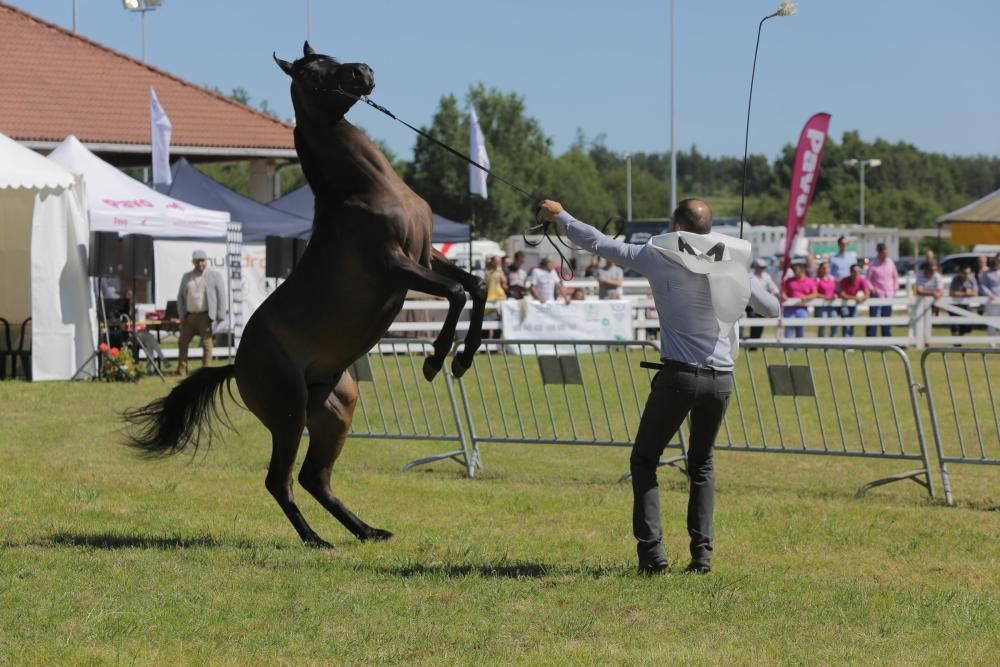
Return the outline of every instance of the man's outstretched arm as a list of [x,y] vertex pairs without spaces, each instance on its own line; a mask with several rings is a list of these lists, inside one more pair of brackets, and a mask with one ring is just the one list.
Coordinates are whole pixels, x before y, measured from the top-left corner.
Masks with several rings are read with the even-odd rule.
[[543,219],[550,222],[555,222],[567,235],[573,243],[600,256],[644,274],[640,252],[644,249],[644,245],[623,243],[605,235],[595,228],[576,219],[563,209],[562,205],[558,202],[550,200],[545,200],[540,203]]

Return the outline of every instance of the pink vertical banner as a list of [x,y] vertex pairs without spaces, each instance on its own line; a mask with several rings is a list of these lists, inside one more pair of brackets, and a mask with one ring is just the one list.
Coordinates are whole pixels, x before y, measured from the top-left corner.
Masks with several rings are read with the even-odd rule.
[[782,265],[782,278],[786,273],[791,261],[790,253],[795,237],[804,225],[809,206],[813,198],[819,175],[821,160],[831,116],[827,113],[817,113],[808,120],[801,132],[793,165],[786,225],[786,237],[784,257]]

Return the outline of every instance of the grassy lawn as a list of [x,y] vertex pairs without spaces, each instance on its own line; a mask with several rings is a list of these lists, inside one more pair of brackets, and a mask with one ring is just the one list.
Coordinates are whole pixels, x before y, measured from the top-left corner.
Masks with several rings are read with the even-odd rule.
[[[262,484],[270,449],[266,431],[246,411],[232,410],[238,429],[204,455],[153,462],[139,460],[119,444],[117,410],[150,400],[165,390],[155,377],[134,385],[1,383],[0,388],[0,508],[0,663],[19,664],[478,664],[787,664],[995,664],[1000,651],[1000,522],[997,468],[952,466],[959,506],[949,509],[910,482],[880,487],[858,501],[852,497],[858,483],[900,470],[897,462],[720,451],[719,455],[715,572],[707,577],[672,574],[650,579],[634,574],[630,489],[614,482],[627,468],[627,448],[484,444],[487,469],[474,481],[448,460],[401,474],[403,462],[444,449],[440,443],[352,439],[335,470],[334,489],[364,520],[398,534],[391,544],[358,544],[306,494],[299,493],[299,505],[316,530],[337,546],[333,554],[304,548]],[[668,555],[678,571],[686,564],[686,480],[667,469],[660,474]]]

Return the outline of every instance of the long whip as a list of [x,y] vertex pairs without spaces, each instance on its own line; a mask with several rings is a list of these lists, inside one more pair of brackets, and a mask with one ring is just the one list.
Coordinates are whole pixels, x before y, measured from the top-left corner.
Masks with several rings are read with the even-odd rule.
[[759,23],[756,41],[748,101],[742,181],[741,186],[740,221],[740,240],[743,236],[745,198],[748,162],[748,145],[753,86],[762,27],[765,21],[778,16],[791,16],[797,11],[797,6],[788,0],[782,0],[777,10],[773,13],[764,17]]

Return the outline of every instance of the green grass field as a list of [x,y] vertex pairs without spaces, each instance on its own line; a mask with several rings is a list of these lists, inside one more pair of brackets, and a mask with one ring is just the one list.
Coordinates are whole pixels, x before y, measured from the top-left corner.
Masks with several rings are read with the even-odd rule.
[[[147,401],[165,391],[159,381],[147,378],[137,385],[0,383],[0,663],[13,664],[588,664],[996,664],[1000,648],[1000,524],[996,467],[952,466],[959,507],[948,508],[911,482],[879,487],[859,501],[852,494],[863,481],[900,470],[897,462],[721,451],[717,456],[718,484],[715,573],[705,577],[673,573],[651,579],[636,575],[630,525],[630,489],[615,482],[627,468],[627,448],[483,445],[487,469],[472,481],[451,461],[400,473],[403,462],[441,450],[441,444],[353,439],[335,469],[334,489],[364,520],[397,533],[394,543],[358,544],[304,492],[297,500],[315,529],[337,547],[332,553],[304,548],[262,484],[270,448],[266,431],[246,411],[232,410],[238,429],[204,455],[153,462],[138,459],[119,444],[117,410]],[[661,475],[668,554],[677,571],[686,564],[685,478],[667,469]]]

